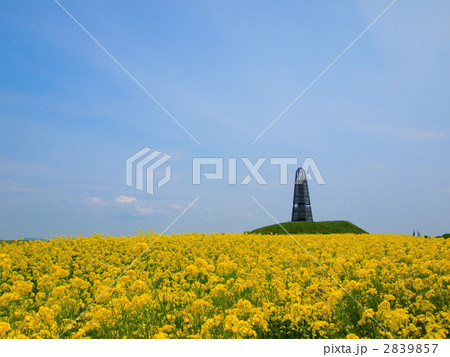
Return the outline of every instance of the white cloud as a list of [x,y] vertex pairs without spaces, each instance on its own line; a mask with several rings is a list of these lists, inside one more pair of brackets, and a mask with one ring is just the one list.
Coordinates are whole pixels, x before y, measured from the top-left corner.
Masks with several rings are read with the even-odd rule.
[[124,203],[128,203],[137,202],[137,198],[130,196],[119,195],[115,200],[115,202]]
[[180,210],[186,208],[182,206],[183,205],[175,204],[169,204],[169,207],[176,210]]
[[136,211],[141,214],[144,215],[152,215],[158,213],[167,213],[165,210],[153,208],[152,207],[136,206]]
[[84,201],[89,204],[103,206],[107,205],[106,204],[101,198],[97,197],[89,197],[84,200]]

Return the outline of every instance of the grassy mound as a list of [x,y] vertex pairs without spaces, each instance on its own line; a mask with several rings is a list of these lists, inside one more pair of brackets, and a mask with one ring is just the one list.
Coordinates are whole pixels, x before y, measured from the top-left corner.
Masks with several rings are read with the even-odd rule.
[[344,233],[367,233],[367,232],[348,221],[324,221],[320,222],[289,222],[281,223],[284,229],[277,224],[263,227],[249,232],[255,234],[286,234],[285,230],[291,234],[321,234]]

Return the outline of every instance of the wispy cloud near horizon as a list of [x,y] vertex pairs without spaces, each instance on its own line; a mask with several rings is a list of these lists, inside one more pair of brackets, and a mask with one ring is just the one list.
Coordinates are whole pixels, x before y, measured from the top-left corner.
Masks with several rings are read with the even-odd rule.
[[115,202],[122,203],[126,204],[136,202],[138,201],[137,198],[130,196],[121,195],[117,197],[116,196]]
[[101,198],[97,197],[89,197],[84,200],[87,203],[92,205],[105,206],[107,205]]

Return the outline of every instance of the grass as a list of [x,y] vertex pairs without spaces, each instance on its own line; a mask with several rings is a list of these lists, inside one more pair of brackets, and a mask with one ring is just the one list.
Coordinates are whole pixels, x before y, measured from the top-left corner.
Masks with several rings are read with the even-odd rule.
[[[367,233],[367,232],[348,221],[323,221],[321,222],[286,222],[280,224],[291,234],[322,234],[345,233]],[[285,230],[277,224],[267,226],[253,230],[248,233],[259,234],[286,234]]]

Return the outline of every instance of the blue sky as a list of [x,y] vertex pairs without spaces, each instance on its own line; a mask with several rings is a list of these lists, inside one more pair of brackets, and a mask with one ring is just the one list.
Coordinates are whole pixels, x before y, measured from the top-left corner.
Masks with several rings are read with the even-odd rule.
[[[252,195],[281,222],[290,219],[295,166],[289,169],[289,185],[278,184],[278,170],[267,164],[261,169],[269,184],[228,185],[226,180],[192,185],[192,157],[281,157],[314,158],[327,184],[309,182],[314,220],[346,219],[373,233],[440,234],[450,231],[450,154],[448,108],[449,79],[448,71],[450,30],[448,26],[450,5],[447,1],[397,1],[276,124],[252,146],[253,139],[297,97],[388,5],[391,1],[223,1],[108,1],[60,0],[61,4],[201,143],[197,144],[134,82],[53,0],[27,1],[0,1],[0,31],[2,40],[0,64],[0,239],[100,233],[115,235],[133,234],[139,229],[161,231],[196,197],[200,197],[195,205],[173,225],[169,232],[241,232],[274,222],[252,199]],[[171,155],[172,180],[152,196],[125,185],[125,159],[146,146]],[[240,164],[237,175],[241,180],[247,173]]]

